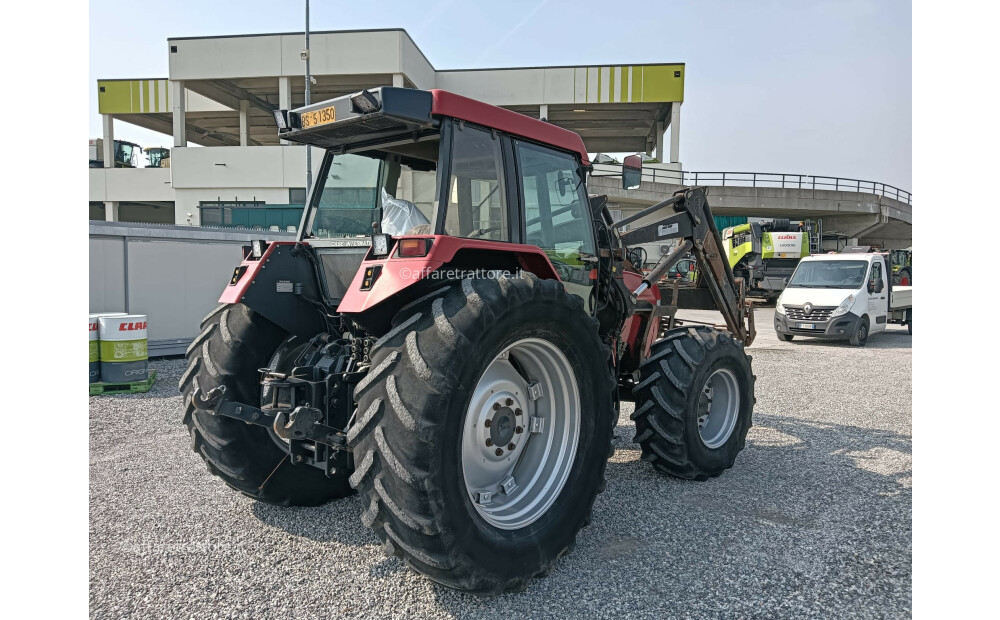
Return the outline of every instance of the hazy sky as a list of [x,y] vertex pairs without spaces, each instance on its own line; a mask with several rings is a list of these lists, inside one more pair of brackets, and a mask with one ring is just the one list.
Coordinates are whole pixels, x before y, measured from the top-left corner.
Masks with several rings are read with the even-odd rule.
[[[911,9],[909,0],[716,1],[600,2],[560,0],[345,2],[341,0],[311,0],[311,30],[403,27],[436,69],[554,65],[599,65],[686,62],[685,101],[682,108],[681,157],[685,170],[782,172],[860,178],[911,188]],[[305,1],[175,0],[151,3],[92,0],[90,14],[91,138],[102,135],[96,97],[96,79],[168,77],[167,37],[302,31]],[[115,135],[148,146],[170,146],[172,138],[118,121]]]

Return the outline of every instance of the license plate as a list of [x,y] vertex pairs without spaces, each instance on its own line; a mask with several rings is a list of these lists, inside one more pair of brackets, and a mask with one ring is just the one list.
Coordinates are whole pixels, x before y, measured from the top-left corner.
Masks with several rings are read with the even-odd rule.
[[301,125],[303,129],[309,128],[324,124],[336,122],[335,107],[329,106],[322,109],[301,113]]
[[796,328],[803,329],[815,329],[815,324],[811,323],[798,323]]

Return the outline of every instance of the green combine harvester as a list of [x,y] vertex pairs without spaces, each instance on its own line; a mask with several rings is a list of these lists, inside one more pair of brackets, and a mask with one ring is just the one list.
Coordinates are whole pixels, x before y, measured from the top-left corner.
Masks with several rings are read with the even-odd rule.
[[[137,144],[122,140],[114,140],[113,146],[114,160],[114,168],[134,168],[138,167],[139,157],[144,150]],[[103,145],[103,139],[93,139],[89,141],[89,168],[100,168],[104,167]]]
[[769,299],[777,298],[795,269],[800,259],[810,255],[811,250],[818,241],[818,236],[813,236],[814,226],[812,222],[792,222],[787,219],[776,219],[767,221],[748,223],[723,229],[722,236],[729,263],[735,277],[742,278],[747,285],[748,294]]

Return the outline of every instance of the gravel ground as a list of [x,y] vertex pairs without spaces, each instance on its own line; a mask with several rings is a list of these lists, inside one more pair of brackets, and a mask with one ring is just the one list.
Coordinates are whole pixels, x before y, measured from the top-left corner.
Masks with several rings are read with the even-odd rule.
[[158,383],[149,394],[90,398],[90,606],[93,617],[230,617],[234,618],[391,617],[576,617],[581,618],[908,617],[911,604],[911,339],[899,325],[872,337],[865,349],[815,341],[778,342],[771,326],[772,309],[757,310],[758,339],[751,348],[757,381],[757,404],[747,446],[731,471],[701,484],[657,475],[633,447],[632,405],[624,406],[615,435],[617,451],[607,467],[608,489],[597,499],[593,524],[581,532],[575,550],[559,562],[551,575],[517,594],[484,600],[441,588],[385,556],[374,535],[360,523],[361,503],[356,496],[317,508],[278,508],[258,503],[225,488],[190,449],[176,386],[184,364],[179,360],[154,362]]

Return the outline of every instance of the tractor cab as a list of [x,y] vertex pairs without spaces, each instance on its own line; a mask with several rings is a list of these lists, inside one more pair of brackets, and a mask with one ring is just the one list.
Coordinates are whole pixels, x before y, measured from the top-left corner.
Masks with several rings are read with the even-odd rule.
[[137,168],[139,156],[144,151],[138,144],[120,140],[114,140],[115,168]]
[[170,168],[170,163],[169,159],[170,155],[170,150],[162,147],[145,148],[148,162],[146,168]]
[[[399,291],[400,282],[418,282],[420,271],[457,261],[464,268],[519,270],[529,263],[546,277],[558,277],[587,304],[591,303],[591,271],[596,260],[596,245],[585,181],[590,162],[579,135],[544,122],[444,91],[381,88],[291,111],[274,112],[282,139],[327,148],[299,230],[300,239],[316,249],[324,269],[327,299],[339,303],[341,312],[363,312]],[[368,247],[374,233],[376,245]]]
[[[137,144],[122,140],[114,140],[113,145],[113,163],[115,168],[137,168],[139,156],[144,150]],[[89,168],[100,168],[104,167],[104,156],[103,154],[104,142],[103,138],[89,140]]]

